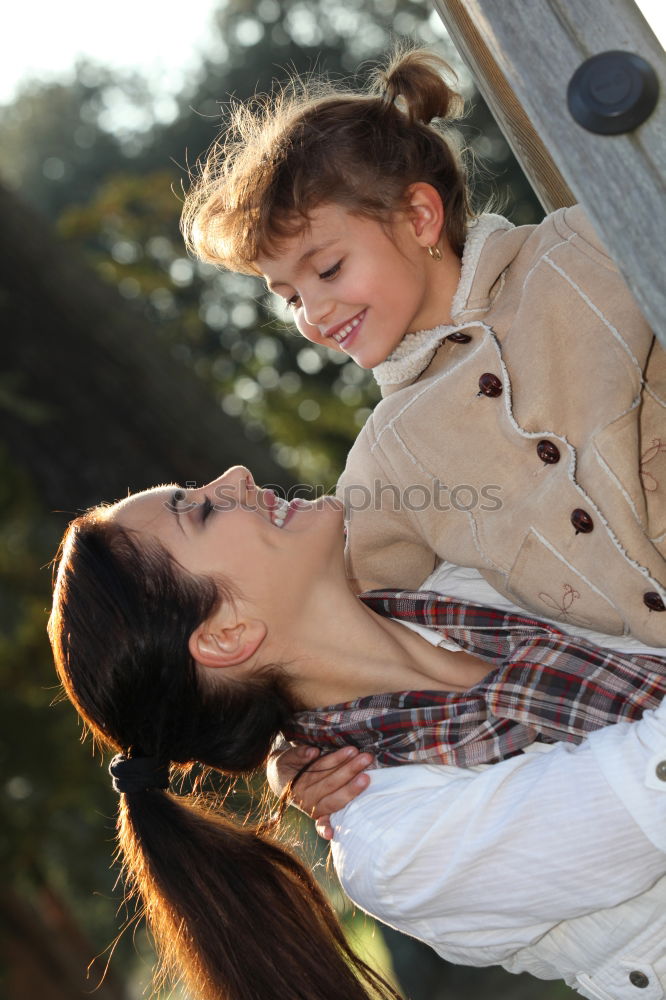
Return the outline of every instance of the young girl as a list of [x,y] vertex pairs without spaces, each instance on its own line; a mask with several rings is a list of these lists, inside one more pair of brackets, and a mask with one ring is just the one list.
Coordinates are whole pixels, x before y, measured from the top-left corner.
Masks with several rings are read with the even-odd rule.
[[348,570],[361,586],[417,586],[441,561],[475,569],[502,597],[547,619],[619,636],[631,634],[654,648],[666,646],[666,358],[580,207],[556,212],[537,226],[514,227],[498,215],[471,216],[463,168],[433,119],[447,120],[459,107],[458,97],[442,79],[443,63],[431,54],[414,51],[398,56],[363,95],[321,86],[314,97],[298,93],[238,108],[226,140],[215,147],[184,208],[184,231],[189,244],[200,257],[235,270],[259,274],[288,302],[301,334],[372,369],[385,395],[354,444],[338,488],[350,514]]
[[[374,733],[386,763],[407,760],[473,765],[513,757],[482,773],[452,767],[434,769],[456,777],[454,830],[439,829],[450,878],[475,885],[457,915],[469,951],[503,925],[522,929],[515,939],[523,941],[533,910],[526,912],[524,894],[509,885],[499,900],[489,896],[480,922],[477,880],[503,877],[502,850],[522,840],[526,798],[525,775],[549,791],[531,801],[532,827],[557,828],[564,843],[571,827],[590,828],[588,854],[594,855],[593,891],[575,888],[589,910],[630,900],[666,872],[661,843],[649,841],[653,820],[663,837],[665,796],[633,789],[633,778],[617,796],[587,754],[554,750],[551,756],[516,754],[540,737],[578,742],[591,730],[635,730],[638,752],[621,738],[622,765],[643,777],[662,730],[648,718],[661,711],[666,687],[663,663],[649,657],[617,658],[562,637],[557,630],[528,619],[499,615],[419,594],[354,595],[345,575],[341,505],[330,499],[282,507],[271,490],[258,490],[246,469],[238,466],[198,491],[161,487],[91,511],[71,523],[63,544],[49,629],[58,671],[65,689],[100,745],[117,751],[110,768],[120,800],[119,839],[130,884],[141,894],[165,964],[201,1000],[332,1000],[395,996],[351,953],[316,884],[288,852],[259,830],[205,810],[169,788],[171,771],[199,765],[230,774],[247,773],[263,764],[277,735],[293,723],[304,736],[317,707],[362,699],[346,713],[352,726],[337,726],[342,743]],[[522,878],[552,902],[549,927],[581,911],[560,894],[571,877],[543,878],[544,856],[532,850],[522,857]],[[402,624],[418,617],[454,637],[467,651],[454,653],[431,645]],[[617,847],[609,856],[598,835],[606,823],[618,832]],[[461,826],[473,827],[481,839],[469,838],[464,859],[457,838]],[[598,878],[597,865],[608,870],[608,856],[622,869],[616,878]],[[600,949],[616,948],[605,928],[594,937]],[[578,959],[571,940],[565,948],[567,963]],[[621,926],[625,944],[637,930]],[[420,768],[410,767],[418,794]],[[490,848],[480,830],[499,840]],[[562,786],[569,796],[560,813]],[[448,906],[445,885],[439,909]],[[351,970],[364,974],[365,989]],[[390,805],[400,818],[400,799]]]

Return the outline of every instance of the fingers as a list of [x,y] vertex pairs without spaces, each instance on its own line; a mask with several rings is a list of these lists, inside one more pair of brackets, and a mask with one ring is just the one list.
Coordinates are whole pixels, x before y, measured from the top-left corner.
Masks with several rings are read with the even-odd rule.
[[277,754],[270,758],[267,765],[267,777],[270,787],[277,796],[281,795],[284,788],[309,762],[319,756],[320,750],[314,747],[300,744],[294,748],[287,743],[284,750],[278,750]]
[[318,819],[341,809],[356,797],[370,782],[370,777],[362,772],[372,763],[372,755],[359,752],[356,748],[348,747],[320,757],[299,778],[294,787],[294,803],[313,818]]
[[317,820],[315,824],[315,828],[319,836],[327,840],[332,840],[334,835],[333,829],[330,820],[330,816],[324,816]]
[[288,762],[293,768],[296,773],[307,763],[320,755],[320,751],[317,747],[302,745],[291,748],[283,756],[288,758]]

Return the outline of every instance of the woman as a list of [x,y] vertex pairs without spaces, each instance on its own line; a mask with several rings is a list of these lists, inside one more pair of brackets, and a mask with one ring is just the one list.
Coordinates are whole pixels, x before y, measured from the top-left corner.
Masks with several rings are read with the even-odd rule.
[[[246,469],[236,467],[201,491],[161,486],[75,520],[65,538],[49,628],[57,666],[67,692],[98,740],[122,752],[111,765],[115,788],[121,793],[120,840],[128,874],[143,898],[167,968],[182,975],[193,994],[205,998],[321,998],[370,996],[349,971],[350,963],[383,998],[393,995],[348,949],[315,885],[287,853],[252,830],[205,814],[166,792],[170,766],[198,763],[232,773],[248,772],[264,763],[272,742],[295,710],[425,687],[465,693],[488,674],[488,659],[435,648],[397,621],[376,614],[350,591],[345,577],[341,505],[328,497],[314,504],[281,504],[271,491],[258,491]],[[661,870],[661,851],[642,845],[653,879]],[[634,892],[644,889],[645,873],[640,864]],[[625,881],[633,884],[628,865]]]

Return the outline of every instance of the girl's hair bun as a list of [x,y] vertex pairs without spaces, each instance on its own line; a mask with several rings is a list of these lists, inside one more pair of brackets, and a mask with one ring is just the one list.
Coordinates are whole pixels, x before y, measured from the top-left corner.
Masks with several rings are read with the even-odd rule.
[[394,53],[387,65],[376,70],[372,80],[372,89],[386,104],[395,106],[406,115],[411,123],[420,122],[426,125],[436,118],[451,120],[461,115],[463,108],[463,97],[447,83],[445,76],[457,82],[456,74],[442,58],[426,50],[401,48]]

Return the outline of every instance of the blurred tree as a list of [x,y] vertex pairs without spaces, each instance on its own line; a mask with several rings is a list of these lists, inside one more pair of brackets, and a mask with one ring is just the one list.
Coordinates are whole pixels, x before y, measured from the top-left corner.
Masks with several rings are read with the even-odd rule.
[[29,471],[47,504],[74,511],[101,498],[114,499],[152,483],[173,479],[209,481],[224,467],[244,460],[256,468],[258,477],[276,482],[286,479],[281,469],[266,453],[266,448],[248,438],[238,420],[224,413],[207,385],[172,355],[168,344],[155,336],[147,322],[134,315],[114,289],[93,276],[71,248],[66,254],[39,218],[0,188],[0,212],[4,220],[0,236],[0,312],[4,327],[13,334],[3,338],[0,350],[3,441],[17,465]]
[[[0,146],[0,174],[11,187],[19,191],[44,214],[54,220],[72,199],[86,201],[95,191],[104,172],[122,169],[128,162],[119,138],[103,125],[108,111],[108,95],[116,92],[116,83],[110,71],[81,62],[72,84],[28,82],[23,85],[13,103],[0,110],[0,124],[3,140]],[[122,89],[138,110],[149,97],[138,76],[123,78]]]

